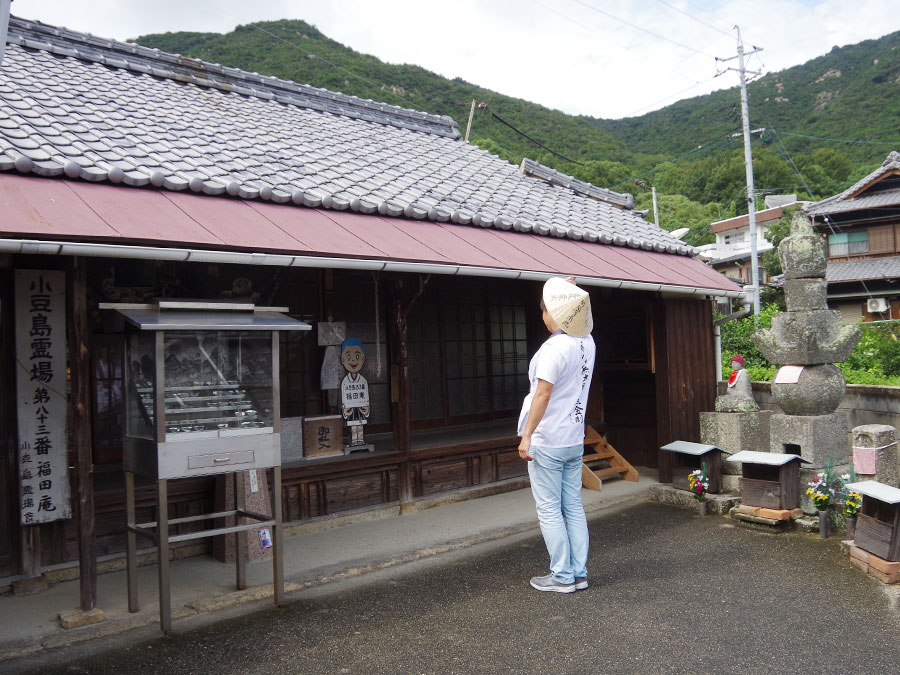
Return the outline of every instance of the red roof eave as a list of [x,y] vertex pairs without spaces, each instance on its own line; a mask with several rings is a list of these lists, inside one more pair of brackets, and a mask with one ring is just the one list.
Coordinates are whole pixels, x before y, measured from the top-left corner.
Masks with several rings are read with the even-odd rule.
[[650,251],[471,226],[397,218],[193,194],[0,173],[0,237],[167,247],[377,260],[509,270],[596,278],[633,283],[706,289],[731,293],[741,289],[698,259]]

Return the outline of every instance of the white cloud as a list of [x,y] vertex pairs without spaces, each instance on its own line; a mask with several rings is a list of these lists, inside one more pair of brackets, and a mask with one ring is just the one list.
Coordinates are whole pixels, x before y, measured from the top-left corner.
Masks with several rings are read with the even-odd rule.
[[729,58],[736,54],[733,24],[740,25],[745,44],[764,48],[748,62],[749,69],[781,70],[827,53],[833,46],[850,44],[900,30],[896,0],[872,0],[850,3],[845,0],[710,0],[703,2],[680,0],[621,0],[615,4],[597,0],[458,0],[452,4],[415,0],[272,0],[260,4],[233,0],[156,0],[150,4],[115,0],[13,0],[12,14],[122,40],[149,33],[176,31],[228,32],[239,24],[287,18],[302,18],[339,42],[392,63],[413,63],[448,77],[458,77],[496,91],[572,113],[611,118],[640,114],[681,99],[738,84],[733,71],[716,78],[717,67],[736,67],[736,61],[718,65],[714,57]]

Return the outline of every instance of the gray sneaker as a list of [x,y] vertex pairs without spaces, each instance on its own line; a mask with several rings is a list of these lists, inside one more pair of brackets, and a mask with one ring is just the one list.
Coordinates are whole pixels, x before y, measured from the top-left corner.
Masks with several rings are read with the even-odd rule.
[[574,585],[576,590],[583,590],[588,588],[588,584],[587,577],[575,577]]
[[573,593],[576,589],[576,583],[566,584],[559,583],[551,574],[544,576],[531,578],[530,584],[535,590],[562,593]]

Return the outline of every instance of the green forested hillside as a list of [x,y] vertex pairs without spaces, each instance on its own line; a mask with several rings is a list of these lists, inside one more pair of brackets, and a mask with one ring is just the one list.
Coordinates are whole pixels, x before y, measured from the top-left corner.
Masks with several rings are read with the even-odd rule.
[[[456,79],[450,80],[413,65],[390,65],[337,43],[304,21],[286,20],[237,27],[232,33],[166,33],[136,38],[139,44],[384,102],[454,117],[464,132],[472,99],[487,105],[476,110],[470,141],[516,164],[526,156],[597,185],[635,193],[638,208],[649,208],[650,192],[633,184],[637,178],[656,186],[660,195],[660,224],[668,229],[691,227],[687,242],[695,245],[711,241],[709,222],[746,212],[742,139],[731,135],[740,131],[740,104],[738,87],[684,100],[640,117],[612,120],[570,115]],[[835,50],[803,65],[768,75],[749,85],[751,126],[768,129],[754,138],[754,179],[759,192],[797,193],[806,198],[822,198],[840,191],[853,181],[872,171],[895,146],[882,141],[900,141],[900,32],[883,37]],[[547,152],[496,119],[495,114],[556,152]],[[850,144],[822,138],[858,141]]]

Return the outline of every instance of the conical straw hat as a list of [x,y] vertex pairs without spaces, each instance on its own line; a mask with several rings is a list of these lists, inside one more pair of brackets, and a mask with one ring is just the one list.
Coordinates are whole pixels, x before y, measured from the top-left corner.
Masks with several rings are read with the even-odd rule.
[[546,282],[543,288],[543,300],[549,314],[561,329],[566,333],[576,337],[584,337],[591,332],[593,325],[589,293],[562,278],[553,277]]

